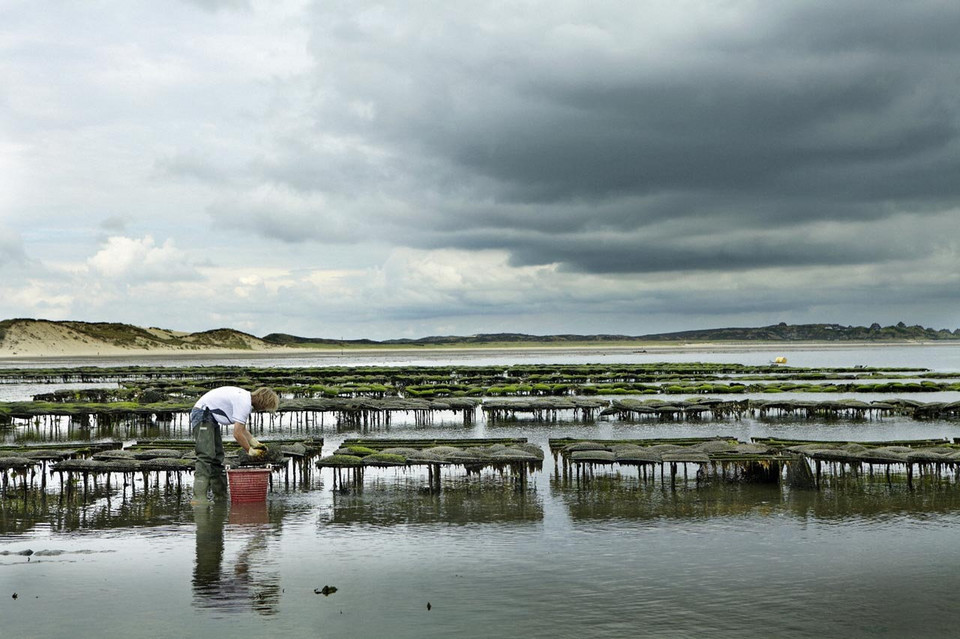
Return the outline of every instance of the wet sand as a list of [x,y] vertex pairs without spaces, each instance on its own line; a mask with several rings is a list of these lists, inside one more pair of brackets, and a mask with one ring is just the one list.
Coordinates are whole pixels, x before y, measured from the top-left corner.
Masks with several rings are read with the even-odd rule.
[[177,359],[187,361],[202,361],[212,359],[253,359],[315,358],[319,361],[346,357],[361,359],[373,359],[385,356],[414,356],[441,360],[462,355],[481,355],[487,358],[522,355],[532,357],[539,355],[560,356],[647,354],[750,352],[780,352],[903,347],[955,346],[960,348],[960,342],[930,342],[908,341],[886,342],[832,342],[733,341],[729,342],[665,342],[607,345],[597,344],[454,346],[356,346],[313,348],[280,347],[264,350],[203,349],[197,350],[150,348],[146,349],[109,348],[95,354],[83,349],[72,350],[52,345],[14,354],[0,352],[0,363],[11,365],[42,362],[55,363],[65,360],[86,360],[90,362],[109,360]]

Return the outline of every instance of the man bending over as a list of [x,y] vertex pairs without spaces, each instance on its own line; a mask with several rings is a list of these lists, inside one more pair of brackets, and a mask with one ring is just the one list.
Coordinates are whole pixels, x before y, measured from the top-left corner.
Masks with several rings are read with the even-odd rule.
[[195,441],[196,463],[193,504],[209,503],[208,491],[212,492],[214,500],[226,498],[227,486],[221,431],[221,426],[233,425],[233,436],[238,443],[253,459],[265,453],[267,448],[251,434],[247,427],[252,410],[274,412],[280,403],[277,394],[269,388],[259,388],[252,392],[234,386],[224,386],[208,391],[196,403],[190,414],[190,424]]

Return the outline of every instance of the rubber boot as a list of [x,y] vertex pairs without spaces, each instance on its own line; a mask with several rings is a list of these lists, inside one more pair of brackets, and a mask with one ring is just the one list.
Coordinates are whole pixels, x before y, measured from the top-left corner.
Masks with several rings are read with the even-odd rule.
[[222,473],[210,478],[209,485],[212,491],[213,500],[218,503],[225,503],[227,500],[228,491],[227,490],[227,479],[226,474]]
[[196,475],[194,479],[193,492],[193,497],[191,500],[191,505],[206,505],[211,503],[211,502],[208,496],[208,491],[210,487],[210,479],[204,476]]

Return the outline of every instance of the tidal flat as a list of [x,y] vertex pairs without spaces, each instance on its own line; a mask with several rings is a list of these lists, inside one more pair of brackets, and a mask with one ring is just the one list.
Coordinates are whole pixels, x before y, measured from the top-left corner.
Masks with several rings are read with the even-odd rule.
[[[322,438],[324,457],[356,439],[522,439],[546,453],[522,485],[501,468],[467,474],[462,466],[443,467],[435,491],[425,468],[403,466],[366,468],[360,483],[335,482],[335,469],[311,465],[309,473],[287,477],[277,472],[265,503],[192,508],[189,477],[119,480],[65,493],[53,474],[45,490],[5,491],[0,512],[0,611],[5,635],[30,637],[87,636],[312,635],[334,637],[533,636],[672,637],[761,633],[777,636],[905,636],[922,629],[926,636],[956,636],[954,605],[960,550],[955,542],[960,516],[960,485],[952,468],[908,484],[903,474],[835,473],[817,489],[799,489],[786,482],[704,481],[694,472],[644,478],[634,466],[598,465],[586,476],[566,473],[550,450],[551,439],[608,440],[717,437],[866,442],[960,439],[960,421],[951,415],[918,418],[911,414],[781,416],[743,414],[737,419],[673,419],[618,415],[488,418],[482,398],[469,422],[452,412],[424,421],[399,412],[387,423],[299,422],[293,414],[256,423],[261,439]],[[763,367],[779,352],[577,354],[572,361],[532,361],[524,354],[419,361],[341,360],[336,366],[510,366],[530,364],[592,365],[703,361]],[[874,367],[929,370],[938,385],[960,371],[959,349],[947,346],[795,351],[788,354],[791,365],[821,368]],[[78,424],[64,418],[55,422],[14,421],[3,429],[4,445],[83,445],[111,439],[183,438],[176,420]],[[832,392],[828,398],[873,402],[898,398],[946,405],[960,399],[957,391],[881,392]],[[35,394],[96,387],[120,390],[119,383],[67,385],[32,381],[0,386],[6,402],[29,402]],[[290,359],[241,362],[231,358],[205,366],[298,367]],[[824,393],[793,389],[775,396],[799,402],[825,400]],[[702,395],[722,399],[771,399],[768,393]],[[909,382],[884,371],[883,383],[913,383],[921,373],[911,370]],[[629,396],[633,399],[686,400],[692,395]]]

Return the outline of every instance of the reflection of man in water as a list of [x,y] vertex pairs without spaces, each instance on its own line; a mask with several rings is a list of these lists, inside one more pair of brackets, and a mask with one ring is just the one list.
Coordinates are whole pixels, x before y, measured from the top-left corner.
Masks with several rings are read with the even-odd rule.
[[230,507],[226,504],[214,504],[208,507],[193,509],[197,528],[196,537],[196,555],[193,579],[194,606],[237,612],[251,608],[263,615],[276,614],[280,591],[278,574],[263,574],[263,556],[267,548],[267,532],[259,526],[253,529],[253,533],[233,563],[233,570],[225,573],[222,566],[224,553],[224,532]]

